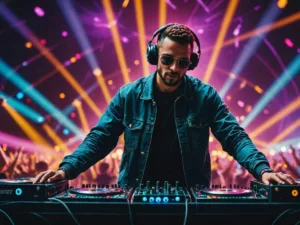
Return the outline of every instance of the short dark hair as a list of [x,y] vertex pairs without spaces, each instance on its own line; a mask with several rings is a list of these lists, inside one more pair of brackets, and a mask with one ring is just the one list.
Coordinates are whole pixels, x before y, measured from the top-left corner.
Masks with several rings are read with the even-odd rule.
[[183,45],[186,44],[190,44],[193,51],[193,44],[195,40],[195,38],[192,32],[187,26],[180,24],[175,24],[168,27],[163,32],[158,35],[158,47],[162,41],[167,37],[171,39],[171,40]]

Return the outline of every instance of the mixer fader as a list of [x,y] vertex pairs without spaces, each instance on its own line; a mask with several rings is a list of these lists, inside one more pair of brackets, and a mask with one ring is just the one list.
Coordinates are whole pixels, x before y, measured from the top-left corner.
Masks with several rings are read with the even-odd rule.
[[175,186],[172,186],[168,181],[164,181],[162,185],[160,181],[156,181],[156,182],[153,186],[150,181],[147,181],[146,184],[147,185],[141,184],[135,190],[132,196],[132,202],[156,203],[160,203],[164,204],[171,203],[176,203],[185,202],[186,200],[190,201],[189,195],[186,189],[180,186],[178,181],[176,181]]

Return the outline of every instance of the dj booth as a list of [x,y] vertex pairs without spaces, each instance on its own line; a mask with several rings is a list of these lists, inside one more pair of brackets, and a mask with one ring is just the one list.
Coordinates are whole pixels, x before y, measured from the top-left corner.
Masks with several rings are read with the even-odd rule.
[[228,188],[216,186],[208,188],[197,186],[188,189],[181,187],[177,184],[173,187],[167,182],[161,185],[158,181],[155,185],[148,183],[135,188],[121,188],[116,185],[111,186],[86,184],[79,188],[69,187],[67,181],[63,181],[52,184],[33,184],[27,180],[20,180],[15,182],[0,183],[0,225],[13,224],[17,225],[26,224],[97,224],[114,225],[171,224],[199,224],[215,225],[219,224],[242,225],[300,225],[300,185],[280,185],[276,184],[266,185],[256,181],[251,181],[251,188],[232,186]]

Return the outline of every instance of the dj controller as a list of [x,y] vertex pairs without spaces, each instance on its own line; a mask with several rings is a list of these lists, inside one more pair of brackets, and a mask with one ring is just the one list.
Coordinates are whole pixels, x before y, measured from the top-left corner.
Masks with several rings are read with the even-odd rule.
[[34,184],[32,177],[14,180],[0,179],[0,224],[86,224],[91,222],[98,224],[128,224],[132,225],[149,224],[207,224],[211,225],[218,224],[242,225],[251,224],[293,225],[300,224],[300,185],[276,184],[265,185],[258,181],[251,181],[251,187],[242,187],[238,185],[229,185],[229,187],[223,187],[216,185],[205,187],[198,185],[189,188],[181,187],[178,181],[173,187],[168,181],[162,183],[158,181],[153,184],[149,181],[136,187],[121,187],[116,184],[112,185],[86,184],[76,188],[68,185],[68,181],[62,181],[54,183]]

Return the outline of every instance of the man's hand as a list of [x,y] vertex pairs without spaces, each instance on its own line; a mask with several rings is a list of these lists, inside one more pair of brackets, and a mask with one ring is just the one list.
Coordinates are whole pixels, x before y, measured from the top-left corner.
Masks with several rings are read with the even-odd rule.
[[262,179],[261,179],[264,184],[269,185],[270,183],[270,182],[274,181],[280,184],[286,184],[284,183],[292,184],[296,184],[296,181],[291,175],[282,173],[283,172],[266,172],[262,174]]
[[53,182],[61,180],[64,180],[66,176],[65,171],[61,170],[48,170],[43,172],[42,172],[36,176],[36,177],[33,183],[34,184],[38,183]]

